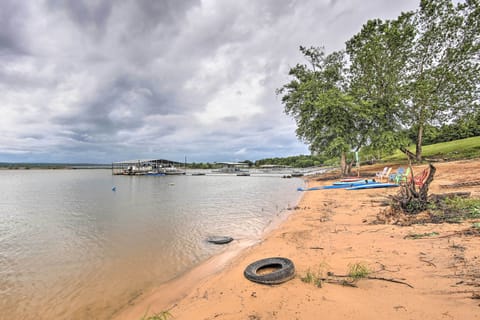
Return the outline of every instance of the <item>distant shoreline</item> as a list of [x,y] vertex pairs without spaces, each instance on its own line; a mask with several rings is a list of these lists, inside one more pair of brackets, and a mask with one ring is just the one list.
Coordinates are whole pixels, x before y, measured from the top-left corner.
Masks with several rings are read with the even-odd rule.
[[0,163],[0,170],[63,170],[90,169],[107,169],[111,170],[111,165],[97,164],[38,164],[34,163],[30,164],[20,163],[22,164],[12,163]]

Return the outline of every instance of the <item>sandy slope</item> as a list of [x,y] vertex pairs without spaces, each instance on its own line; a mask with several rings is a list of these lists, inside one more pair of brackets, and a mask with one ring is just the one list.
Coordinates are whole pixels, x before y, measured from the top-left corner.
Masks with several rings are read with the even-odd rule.
[[[337,190],[306,191],[298,207],[280,227],[269,233],[261,243],[243,250],[241,254],[231,259],[234,253],[227,250],[224,256],[215,257],[186,275],[145,295],[117,314],[116,319],[140,319],[148,308],[152,312],[169,309],[175,319],[480,319],[480,236],[454,233],[471,227],[472,221],[456,224],[429,224],[404,227],[393,225],[370,224],[384,207],[379,206],[386,195],[396,193],[396,189],[379,189],[356,191]],[[289,257],[295,264],[297,277],[281,285],[271,286],[256,284],[243,277],[245,266],[256,260],[273,256]],[[465,181],[480,180],[480,160],[436,163],[437,173],[431,188],[432,193],[440,193],[456,191],[470,191],[474,197],[480,197],[480,186],[445,188],[440,186]],[[359,280],[356,288],[326,283],[320,288],[303,282],[299,279],[309,271],[322,273],[347,274],[349,264],[360,263],[368,266],[374,277],[400,280],[413,286],[380,280]],[[404,236],[435,232],[439,235],[415,240]],[[327,181],[310,181],[311,186],[331,183]],[[378,167],[361,168],[373,173],[382,169]],[[231,249],[241,249],[238,244],[232,244]],[[426,166],[415,168],[417,173]]]

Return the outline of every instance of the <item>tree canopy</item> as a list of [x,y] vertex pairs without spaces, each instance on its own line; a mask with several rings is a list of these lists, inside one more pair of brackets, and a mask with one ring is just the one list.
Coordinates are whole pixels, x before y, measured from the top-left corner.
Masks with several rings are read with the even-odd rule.
[[289,75],[295,77],[292,81],[279,89],[277,93],[283,95],[282,100],[285,106],[285,112],[296,120],[297,126],[296,135],[309,145],[312,152],[316,152],[331,156],[340,156],[344,173],[348,171],[346,159],[346,153],[350,150],[359,150],[368,138],[368,125],[370,114],[363,112],[370,110],[363,107],[360,101],[354,99],[347,91],[348,85],[345,73],[344,52],[335,52],[326,56],[322,49],[313,47],[309,48],[299,47],[309,64],[298,64],[290,70]]
[[345,162],[347,153],[367,146],[381,150],[389,150],[408,145],[407,132],[415,130],[416,158],[421,161],[421,149],[425,128],[450,122],[478,109],[479,99],[480,49],[480,17],[479,0],[469,0],[455,5],[449,0],[421,0],[418,10],[401,14],[397,19],[384,21],[377,19],[368,21],[359,32],[346,42],[345,50],[326,54],[323,49],[299,47],[308,64],[297,64],[288,74],[294,78],[276,92],[282,96],[285,112],[296,120],[298,137],[309,145],[311,152],[341,157],[344,174],[348,172],[348,166]]

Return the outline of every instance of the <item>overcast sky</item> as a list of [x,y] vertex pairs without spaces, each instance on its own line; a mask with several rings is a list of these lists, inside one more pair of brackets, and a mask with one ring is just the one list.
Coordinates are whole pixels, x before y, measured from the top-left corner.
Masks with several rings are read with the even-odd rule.
[[369,18],[396,18],[402,11],[413,10],[418,6],[418,0],[215,0],[113,0],[109,1],[63,0],[24,1],[14,0],[0,0],[0,162],[78,162],[101,163],[131,159],[160,158],[183,161],[185,156],[189,162],[235,161],[308,154],[308,148],[295,137],[295,122],[284,114],[280,98],[276,96],[275,89],[288,82],[288,70],[296,64],[305,62],[299,52],[299,46],[324,46],[328,52],[343,48],[344,42],[357,32]]

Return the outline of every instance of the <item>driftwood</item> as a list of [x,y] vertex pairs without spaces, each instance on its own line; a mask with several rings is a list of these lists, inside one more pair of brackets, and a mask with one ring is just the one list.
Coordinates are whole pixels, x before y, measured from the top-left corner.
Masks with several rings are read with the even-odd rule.
[[480,185],[480,180],[475,180],[477,181],[470,181],[455,183],[450,184],[446,185],[441,185],[442,188],[457,188],[464,187],[475,186]]
[[355,282],[356,281],[348,281],[344,279],[340,279],[324,278],[320,278],[321,281],[326,283],[342,285],[342,286],[357,287],[358,287]]

